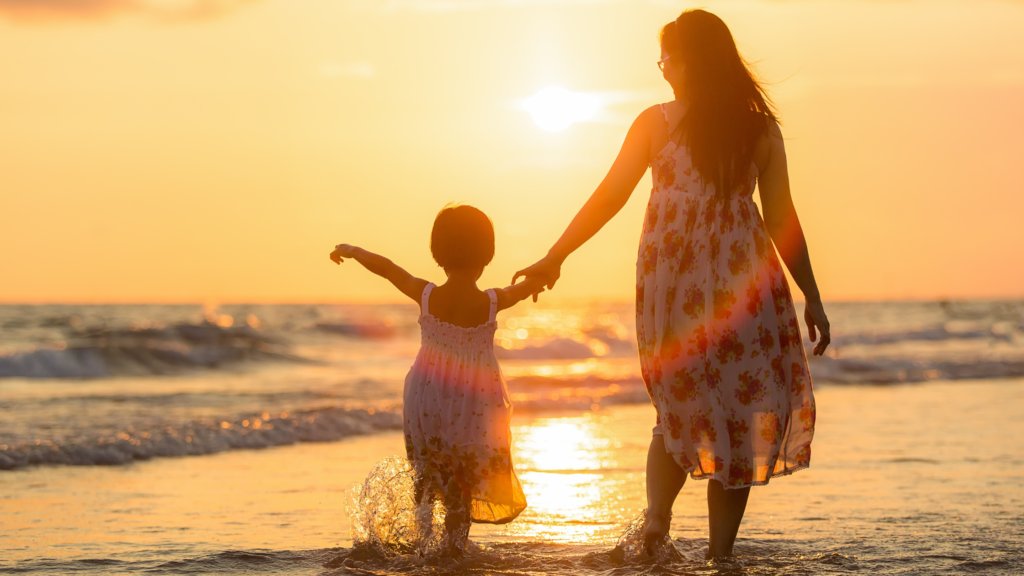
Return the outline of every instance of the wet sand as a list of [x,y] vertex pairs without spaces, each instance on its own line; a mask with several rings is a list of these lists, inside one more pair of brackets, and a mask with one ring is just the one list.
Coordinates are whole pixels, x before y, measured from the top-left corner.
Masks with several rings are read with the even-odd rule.
[[[1014,574],[1024,570],[1024,456],[1019,445],[1024,433],[1024,380],[885,386],[824,386],[817,389],[818,421],[811,468],[753,489],[737,546],[739,563],[727,568],[734,573],[956,573]],[[131,572],[142,570],[240,573],[252,570],[302,574],[323,573],[322,564],[351,544],[345,506],[347,489],[361,480],[380,457],[403,452],[401,433],[393,432],[323,444],[305,444],[200,457],[162,459],[116,467],[47,467],[0,473],[0,570]],[[515,461],[530,505],[517,521],[504,527],[475,526],[470,538],[512,559],[485,572],[591,573],[609,569],[579,560],[586,554],[609,548],[644,505],[644,462],[655,412],[648,406],[624,406],[600,411],[517,416],[513,423]],[[685,560],[667,573],[711,570],[702,561],[707,535],[704,483],[688,480],[675,506],[672,533]],[[376,565],[374,571],[388,573],[387,565]]]

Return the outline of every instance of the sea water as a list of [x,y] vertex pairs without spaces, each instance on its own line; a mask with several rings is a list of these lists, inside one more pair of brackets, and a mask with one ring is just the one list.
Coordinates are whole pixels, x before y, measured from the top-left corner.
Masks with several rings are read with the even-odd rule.
[[403,453],[400,412],[403,379],[419,346],[415,305],[177,306],[1,306],[0,319],[0,571],[210,573],[652,573],[1015,573],[1021,570],[1024,516],[1020,486],[1024,478],[1024,302],[839,303],[826,306],[835,332],[828,356],[810,362],[820,410],[811,468],[753,491],[733,563],[705,564],[707,524],[702,482],[689,481],[677,502],[672,528],[678,557],[656,568],[640,559],[620,560],[608,554],[644,507],[644,459],[654,415],[639,374],[631,303],[600,302],[564,304],[519,304],[500,316],[495,348],[515,402],[513,459],[530,503],[521,517],[505,527],[474,526],[474,547],[464,559],[443,562],[374,556],[353,551],[347,496],[384,457]]

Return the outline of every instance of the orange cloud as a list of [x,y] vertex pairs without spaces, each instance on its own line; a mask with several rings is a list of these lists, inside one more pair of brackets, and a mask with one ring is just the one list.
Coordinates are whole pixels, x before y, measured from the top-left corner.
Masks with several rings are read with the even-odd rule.
[[0,0],[0,16],[18,20],[92,19],[124,14],[143,14],[170,19],[202,19],[221,15],[254,0]]

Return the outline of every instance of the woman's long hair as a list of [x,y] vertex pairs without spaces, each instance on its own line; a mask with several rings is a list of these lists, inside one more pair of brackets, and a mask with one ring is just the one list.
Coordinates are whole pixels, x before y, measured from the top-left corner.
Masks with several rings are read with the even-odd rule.
[[660,42],[664,51],[685,66],[682,86],[672,85],[677,98],[683,97],[687,103],[686,112],[678,128],[684,144],[688,146],[694,167],[698,170],[706,183],[713,183],[719,198],[726,198],[747,179],[755,145],[771,122],[777,120],[770,98],[751,72],[747,63],[739,53],[729,29],[720,18],[703,10],[686,10],[674,21],[662,27]]

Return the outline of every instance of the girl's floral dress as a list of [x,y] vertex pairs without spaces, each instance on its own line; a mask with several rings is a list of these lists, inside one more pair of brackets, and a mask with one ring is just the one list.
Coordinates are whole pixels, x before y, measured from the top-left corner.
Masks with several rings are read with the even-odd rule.
[[525,496],[512,465],[510,451],[510,421],[512,406],[493,349],[493,340],[496,327],[497,298],[493,290],[487,291],[490,302],[489,321],[476,327],[464,328],[439,320],[428,312],[429,296],[435,284],[427,284],[422,295],[420,323],[422,341],[420,350],[406,379],[404,393],[404,427],[407,456],[419,475],[427,498],[440,497],[451,512],[468,513],[472,521],[499,524],[511,521],[526,507]]
[[636,297],[637,333],[644,381],[659,416],[655,434],[663,434],[666,447],[678,464],[696,479],[714,478],[730,489],[765,484],[775,475],[785,475],[808,466],[815,419],[815,406],[799,325],[788,285],[773,245],[752,196],[758,173],[752,164],[750,178],[727,198],[717,198],[713,184],[706,184],[694,168],[687,148],[670,141],[652,162],[653,184],[638,255]]

